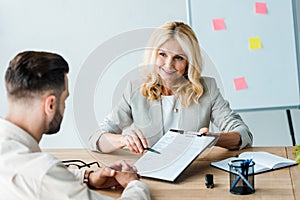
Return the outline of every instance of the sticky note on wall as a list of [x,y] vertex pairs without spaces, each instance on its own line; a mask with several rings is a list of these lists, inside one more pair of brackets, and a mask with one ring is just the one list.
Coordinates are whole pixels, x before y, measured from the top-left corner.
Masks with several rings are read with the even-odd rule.
[[225,23],[224,18],[217,18],[212,20],[213,24],[213,27],[215,31],[225,30],[226,28],[226,27]]
[[249,45],[249,47],[251,50],[260,49],[262,48],[262,46],[261,42],[260,37],[253,37],[255,38],[250,38],[248,39]]
[[238,77],[240,78],[235,78],[234,81],[235,90],[244,90],[248,88],[247,85],[245,77]]
[[255,13],[258,14],[267,14],[268,10],[267,12],[267,4],[263,2],[256,2],[255,5]]

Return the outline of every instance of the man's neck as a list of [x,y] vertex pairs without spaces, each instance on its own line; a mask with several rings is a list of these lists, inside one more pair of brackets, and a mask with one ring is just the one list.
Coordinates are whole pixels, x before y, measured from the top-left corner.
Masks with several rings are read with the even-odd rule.
[[14,105],[10,104],[8,110],[7,114],[5,118],[5,119],[19,127],[25,131],[30,135],[39,143],[42,137],[43,132],[43,128],[42,117],[37,113],[37,109],[31,107],[27,107],[23,105],[22,106],[14,104]]

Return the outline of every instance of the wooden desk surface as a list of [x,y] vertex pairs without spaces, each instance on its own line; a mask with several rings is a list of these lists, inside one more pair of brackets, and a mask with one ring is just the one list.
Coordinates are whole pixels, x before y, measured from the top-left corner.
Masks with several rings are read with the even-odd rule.
[[[151,195],[153,200],[200,199],[204,198],[209,199],[282,199],[300,199],[300,166],[295,166],[291,167],[255,175],[255,193],[250,195],[234,195],[229,192],[229,173],[210,166],[211,162],[220,160],[237,155],[244,151],[266,151],[286,158],[295,159],[293,152],[294,147],[256,147],[238,151],[230,151],[217,147],[213,147],[202,153],[180,176],[177,181],[173,183],[150,179],[142,178],[142,181],[148,184],[151,190]],[[105,154],[93,152],[85,149],[44,149],[43,151],[51,153],[62,160],[79,159],[87,162],[91,162],[97,160],[106,165],[122,159],[127,161],[129,163],[133,163],[140,157],[123,150],[120,150],[110,154]],[[215,187],[211,189],[206,188],[205,183],[205,174],[214,174]],[[98,190],[98,192],[116,198],[120,196],[122,191],[120,190]]]

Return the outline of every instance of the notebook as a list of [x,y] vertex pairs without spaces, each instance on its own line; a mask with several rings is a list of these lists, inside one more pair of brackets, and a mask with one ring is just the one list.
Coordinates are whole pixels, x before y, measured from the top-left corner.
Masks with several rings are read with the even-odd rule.
[[171,129],[152,147],[153,151],[148,151],[136,161],[135,165],[137,169],[139,174],[143,177],[153,178],[172,182],[192,163],[195,158],[199,155],[208,147],[213,144],[216,139],[216,136],[208,136],[196,135],[196,132],[190,132],[174,130]]
[[255,164],[254,167],[254,174],[262,173],[265,172],[278,169],[295,165],[298,163],[294,160],[289,159],[282,157],[266,152],[243,152],[237,157],[232,157],[216,162],[212,162],[211,165],[212,166],[229,172],[229,167],[228,162],[235,159],[252,159]]

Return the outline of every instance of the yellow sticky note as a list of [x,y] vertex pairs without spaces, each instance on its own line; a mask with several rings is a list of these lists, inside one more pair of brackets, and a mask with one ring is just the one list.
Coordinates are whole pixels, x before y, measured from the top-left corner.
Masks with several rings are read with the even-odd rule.
[[248,42],[249,40],[249,46],[251,50],[257,49],[261,49],[262,47],[260,39],[260,37],[256,37],[252,38],[249,38]]

